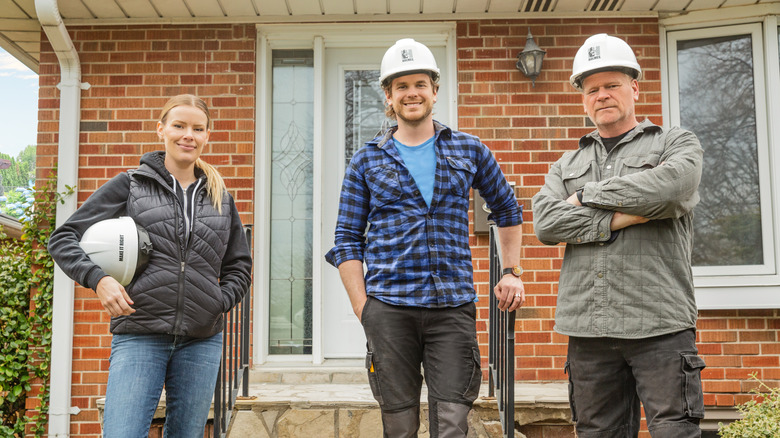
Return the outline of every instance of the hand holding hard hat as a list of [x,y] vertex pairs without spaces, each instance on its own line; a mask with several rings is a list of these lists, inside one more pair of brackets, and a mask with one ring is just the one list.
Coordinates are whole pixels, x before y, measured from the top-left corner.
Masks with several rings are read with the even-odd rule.
[[98,283],[95,289],[96,294],[104,308],[112,318],[124,315],[128,315],[133,313],[137,310],[131,307],[134,303],[127,293],[124,287],[111,276],[104,276]]
[[80,246],[94,263],[123,286],[129,285],[135,277],[145,269],[152,251],[152,245],[148,234],[144,228],[136,224],[132,218],[126,216],[120,218],[104,220],[96,223],[89,227],[81,238]]
[[113,317],[134,313],[135,309],[129,307],[134,303],[127,293],[124,287],[130,284],[135,277],[145,269],[152,251],[152,245],[148,234],[144,228],[136,224],[131,217],[121,217],[101,221],[94,224],[87,229],[80,242],[81,247],[93,262],[99,266],[108,276],[101,279],[95,288],[97,294],[104,308]]

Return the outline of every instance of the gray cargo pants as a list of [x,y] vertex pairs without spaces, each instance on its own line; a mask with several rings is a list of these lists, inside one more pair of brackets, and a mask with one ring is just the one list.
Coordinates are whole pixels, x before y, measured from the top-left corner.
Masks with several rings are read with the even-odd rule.
[[630,438],[637,437],[640,425],[640,399],[643,404],[650,434],[654,438],[692,438],[701,436],[699,421],[705,415],[700,373],[706,364],[697,354],[694,328],[675,333],[642,339],[592,338],[570,337],[565,371],[569,376],[569,394],[573,419],[576,423],[577,436],[581,438]]
[[367,350],[366,364],[371,389],[381,408],[384,433],[384,437],[393,438],[417,437],[420,416],[420,396],[423,377],[419,366],[423,365],[428,393],[430,438],[447,438],[466,437],[468,430],[467,416],[478,394],[482,376],[479,351],[476,336],[476,308],[473,302],[454,308],[434,309],[388,305],[370,296],[362,312],[361,320],[367,337]]

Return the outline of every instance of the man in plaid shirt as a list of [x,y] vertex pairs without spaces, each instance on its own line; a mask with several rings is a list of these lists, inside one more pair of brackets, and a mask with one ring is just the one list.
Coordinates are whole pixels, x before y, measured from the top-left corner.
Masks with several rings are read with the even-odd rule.
[[419,426],[420,391],[423,379],[419,367],[423,365],[428,394],[430,437],[466,437],[468,430],[467,415],[479,392],[482,377],[476,331],[476,312],[468,224],[469,193],[471,188],[478,189],[492,211],[491,218],[498,226],[505,274],[494,290],[501,310],[514,311],[525,302],[520,263],[522,210],[491,152],[476,137],[450,129],[433,120],[432,112],[438,89],[439,70],[429,48],[411,39],[402,39],[389,49],[382,60],[380,81],[386,94],[388,116],[397,119],[398,124],[368,143],[354,155],[346,171],[341,194],[334,248],[327,253],[326,260],[338,268],[355,313],[365,329],[368,349],[366,363],[371,389],[381,408],[385,437],[416,437]]

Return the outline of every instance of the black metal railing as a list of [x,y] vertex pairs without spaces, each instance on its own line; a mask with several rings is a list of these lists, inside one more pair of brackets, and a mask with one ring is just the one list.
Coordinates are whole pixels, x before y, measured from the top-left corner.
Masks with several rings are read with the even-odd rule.
[[489,396],[496,398],[502,427],[503,437],[514,437],[514,408],[515,336],[514,325],[515,327],[516,312],[500,311],[497,306],[497,299],[492,291],[501,278],[502,267],[500,245],[496,225],[491,225],[489,232],[490,239],[489,258],[490,297],[489,314],[489,356],[488,360],[489,370]]
[[[250,342],[249,338],[251,293],[247,293],[239,303],[229,312],[225,316],[223,323],[223,343],[222,358],[214,395],[213,409],[214,413],[213,428],[213,438],[222,438],[226,436],[237,397],[240,388],[244,397],[248,397],[249,365],[249,350]],[[250,248],[252,247],[252,226],[248,225],[243,228]]]

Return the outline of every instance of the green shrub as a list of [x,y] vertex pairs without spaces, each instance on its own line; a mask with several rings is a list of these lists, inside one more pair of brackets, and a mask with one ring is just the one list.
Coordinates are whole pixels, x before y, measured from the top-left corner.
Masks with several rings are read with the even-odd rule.
[[0,436],[12,436],[24,431],[25,394],[31,389],[30,384],[31,375],[28,363],[34,354],[29,343],[32,337],[29,313],[30,293],[29,280],[31,273],[29,264],[22,254],[21,244],[10,240],[4,240],[0,245],[0,336],[2,340],[0,344],[0,410],[3,414],[2,425],[0,425]]
[[[728,425],[719,422],[719,436],[725,438],[775,438],[780,437],[780,388],[771,388],[759,379],[754,372],[750,378],[760,384],[750,392],[757,394],[757,397],[737,407],[741,414],[742,418]],[[760,403],[757,398],[763,398]]]
[[[40,191],[36,192],[35,201],[27,208],[25,213],[29,219],[22,224],[22,240],[6,239],[0,226],[0,304],[0,437],[24,436],[28,432],[40,438],[46,431],[49,393],[48,389],[51,349],[52,302],[54,263],[46,249],[49,237],[54,227],[55,199],[61,201],[61,195],[55,192],[55,179],[50,179]],[[26,399],[37,396],[39,403],[38,408],[30,415],[26,414]],[[30,393],[34,384],[41,384],[41,391]]]

